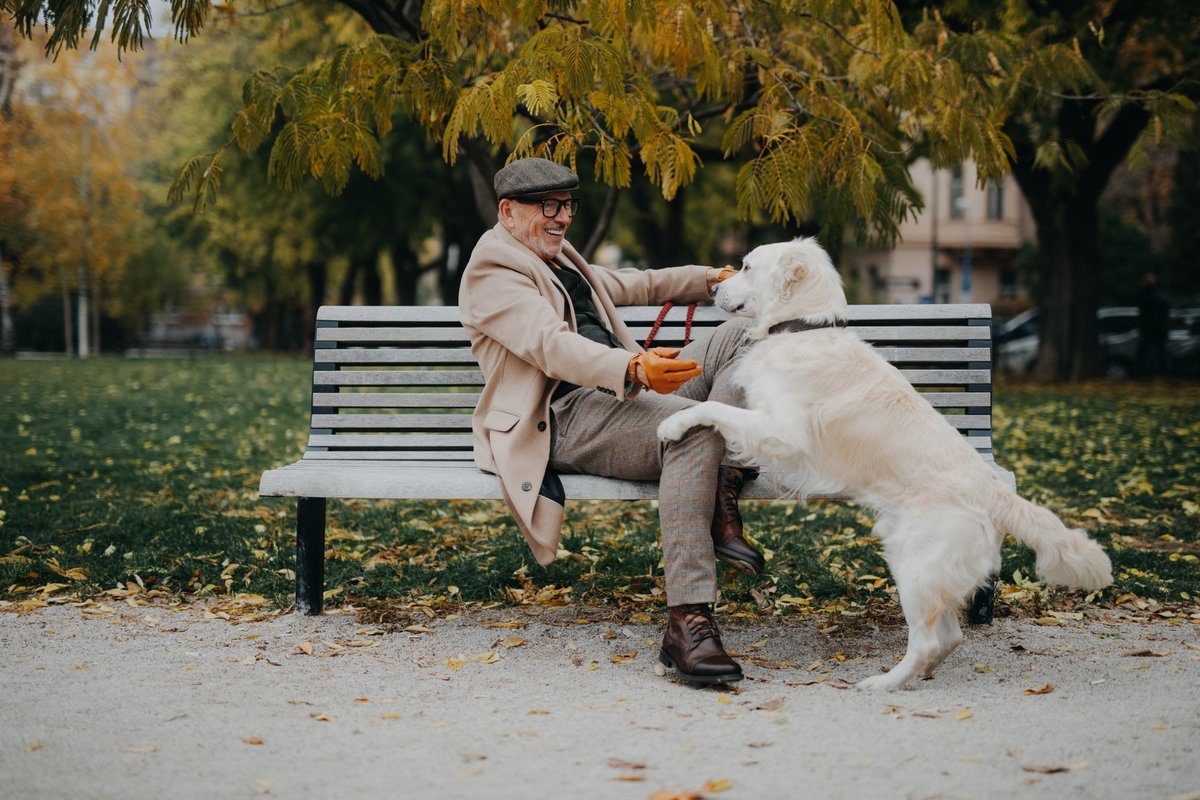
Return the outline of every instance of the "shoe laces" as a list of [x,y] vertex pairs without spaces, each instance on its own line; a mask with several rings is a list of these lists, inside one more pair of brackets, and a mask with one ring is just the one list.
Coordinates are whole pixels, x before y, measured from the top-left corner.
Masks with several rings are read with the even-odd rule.
[[703,606],[697,606],[687,610],[683,619],[694,644],[698,644],[707,639],[715,639],[719,642],[719,632],[709,610]]
[[740,519],[739,509],[737,503],[743,481],[740,471],[728,469],[721,471],[721,478],[718,490],[718,501],[725,516]]

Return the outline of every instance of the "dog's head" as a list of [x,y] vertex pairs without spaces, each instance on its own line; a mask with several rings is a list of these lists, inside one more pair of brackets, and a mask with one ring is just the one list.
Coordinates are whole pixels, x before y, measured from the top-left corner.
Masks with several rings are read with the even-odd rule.
[[743,266],[737,275],[717,284],[716,305],[735,315],[751,317],[756,321],[749,335],[761,339],[772,325],[786,320],[801,319],[811,323],[830,323],[846,320],[847,304],[840,277],[826,252],[814,238],[800,238],[793,241],[759,246],[743,258]]

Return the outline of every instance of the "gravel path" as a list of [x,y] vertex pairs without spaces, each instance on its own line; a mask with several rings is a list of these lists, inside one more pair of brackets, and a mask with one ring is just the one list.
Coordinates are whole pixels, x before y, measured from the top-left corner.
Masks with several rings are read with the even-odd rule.
[[1200,798],[1200,646],[1196,621],[1145,623],[1100,610],[1055,626],[1014,619],[967,631],[966,640],[933,680],[887,695],[848,689],[853,681],[891,665],[905,642],[902,625],[822,631],[814,618],[777,624],[725,623],[726,646],[743,654],[747,677],[736,693],[692,688],[655,673],[659,625],[577,621],[579,608],[537,614],[506,608],[425,622],[409,631],[363,624],[350,615],[286,616],[235,625],[201,610],[113,605],[47,608],[26,614],[0,613],[0,797],[5,798],[312,798],[800,798]]

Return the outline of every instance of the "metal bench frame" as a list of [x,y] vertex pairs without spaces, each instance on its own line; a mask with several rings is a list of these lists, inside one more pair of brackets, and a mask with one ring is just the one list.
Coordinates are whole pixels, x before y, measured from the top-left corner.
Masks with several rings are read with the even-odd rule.
[[[394,307],[324,306],[317,311],[311,420],[307,447],[300,461],[262,473],[260,495],[297,498],[296,608],[304,614],[320,614],[323,605],[326,498],[413,499],[502,499],[497,478],[474,467],[470,416],[483,381],[455,307]],[[946,305],[860,305],[849,308],[849,326],[895,365],[1011,484],[1014,476],[995,465],[992,448],[992,347],[990,306],[983,304]],[[657,482],[621,480],[583,475],[563,475],[567,499],[656,499]],[[621,314],[637,339],[643,340],[659,311],[658,307],[622,307]],[[655,338],[656,345],[681,345],[685,310],[674,310]],[[693,323],[693,338],[700,338],[729,317],[715,308],[697,308]],[[990,622],[993,592],[986,586],[974,598],[968,617],[971,622]],[[767,482],[749,483],[743,499],[780,499]]]

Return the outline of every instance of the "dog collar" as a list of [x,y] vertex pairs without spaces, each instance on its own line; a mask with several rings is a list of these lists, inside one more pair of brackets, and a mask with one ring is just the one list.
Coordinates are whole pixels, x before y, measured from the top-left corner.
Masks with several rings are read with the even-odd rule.
[[790,332],[801,332],[826,328],[845,328],[847,324],[845,320],[840,320],[833,322],[812,323],[799,319],[792,319],[772,325],[768,330],[768,335]]

